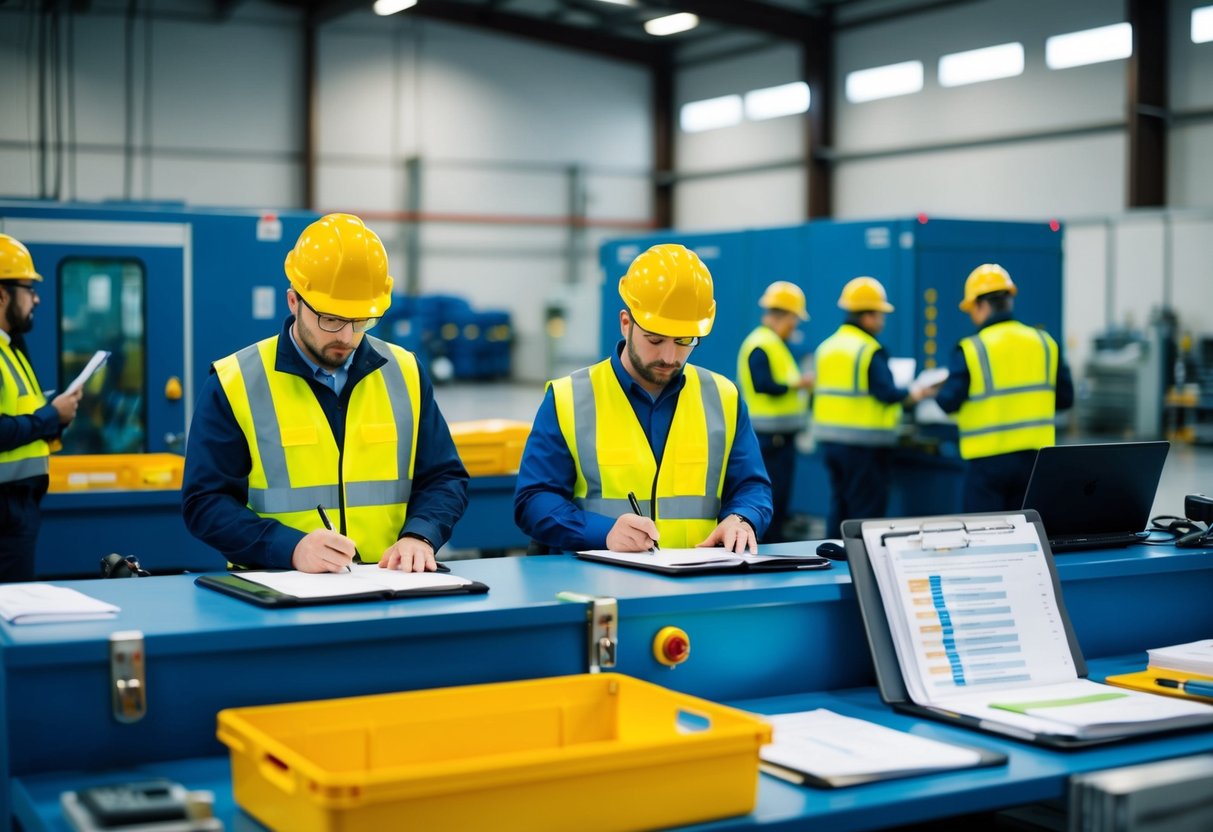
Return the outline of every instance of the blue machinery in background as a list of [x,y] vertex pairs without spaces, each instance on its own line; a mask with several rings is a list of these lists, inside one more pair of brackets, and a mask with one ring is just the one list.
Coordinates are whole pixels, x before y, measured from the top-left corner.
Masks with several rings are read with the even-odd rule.
[[[788,279],[804,289],[811,320],[802,326],[794,352],[809,353],[841,324],[845,314],[836,305],[844,283],[862,274],[882,281],[896,310],[889,316],[881,340],[892,357],[915,357],[918,367],[946,366],[957,340],[973,332],[971,320],[957,309],[968,273],[983,262],[998,262],[1008,270],[1020,290],[1014,307],[1019,320],[1043,328],[1062,340],[1062,235],[1060,223],[940,220],[920,216],[916,218],[849,222],[817,221],[793,227],[702,233],[664,232],[610,241],[599,252],[603,269],[601,351],[606,355],[619,340],[617,283],[632,259],[652,244],[678,242],[697,252],[713,274],[718,314],[711,334],[694,350],[693,362],[734,379],[740,344],[761,318],[757,302],[769,282]],[[957,456],[955,429],[944,425],[918,426],[913,442],[897,451],[891,514],[923,515],[958,511],[961,465]],[[792,509],[801,513],[824,516],[827,500],[824,469],[815,454],[800,455]]]

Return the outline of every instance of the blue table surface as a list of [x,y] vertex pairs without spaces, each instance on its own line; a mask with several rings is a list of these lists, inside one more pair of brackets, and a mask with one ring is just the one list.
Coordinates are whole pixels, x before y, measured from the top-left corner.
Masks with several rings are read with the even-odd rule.
[[[1065,796],[1068,778],[1073,774],[1212,751],[1213,730],[1181,733],[1072,751],[1056,751],[894,712],[881,702],[875,688],[867,688],[731,702],[746,710],[766,714],[824,708],[919,735],[1004,752],[1009,760],[1006,765],[901,779],[837,789],[796,786],[762,774],[756,809],[749,815],[687,827],[702,832],[755,829],[800,829],[865,830],[996,809]],[[215,792],[216,814],[230,830],[259,830],[263,828],[235,805],[231,793],[229,761],[224,757],[174,761],[109,772],[63,772],[22,777],[13,782],[14,809],[26,832],[69,832],[59,811],[59,793],[92,785],[163,775],[191,787]],[[1140,669],[1146,663],[1144,654],[1093,661],[1091,678]]]

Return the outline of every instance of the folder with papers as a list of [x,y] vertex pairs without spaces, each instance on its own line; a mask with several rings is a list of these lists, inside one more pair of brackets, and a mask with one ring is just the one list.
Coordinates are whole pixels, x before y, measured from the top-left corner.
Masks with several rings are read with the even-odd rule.
[[719,547],[712,548],[664,549],[638,553],[603,550],[578,551],[575,555],[582,559],[673,575],[731,572],[761,572],[829,569],[831,564],[828,559],[812,554],[733,553]]
[[1213,707],[1100,684],[1086,679],[1086,667],[1062,600],[1060,586],[1038,514],[1029,510],[1005,514],[845,522],[843,530],[851,571],[876,669],[882,698],[899,709],[1037,743],[1060,747],[1072,747],[1193,726],[1213,726]]
[[459,594],[483,594],[489,589],[485,584],[443,572],[405,572],[380,568],[374,564],[356,564],[347,572],[314,574],[295,571],[247,571],[218,575],[203,575],[196,579],[196,584],[230,595],[260,606],[281,607]]

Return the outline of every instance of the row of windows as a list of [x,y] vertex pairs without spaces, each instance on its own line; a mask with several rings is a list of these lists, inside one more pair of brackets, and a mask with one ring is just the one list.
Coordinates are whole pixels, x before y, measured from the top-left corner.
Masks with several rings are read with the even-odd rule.
[[[680,127],[685,132],[697,132],[731,126],[746,120],[756,121],[807,112],[811,103],[808,84],[797,82],[748,92],[744,96],[730,95],[687,103],[680,109]],[[1131,23],[1120,23],[1051,37],[1045,42],[1045,62],[1048,69],[1057,70],[1127,58],[1132,55],[1133,37]],[[1012,42],[942,56],[938,61],[937,76],[941,87],[953,87],[1021,75],[1026,67],[1023,43]],[[850,103],[860,103],[919,92],[924,86],[924,63],[914,60],[850,72],[845,78],[845,94]],[[1194,43],[1213,42],[1213,9],[1213,5],[1193,9],[1191,15],[1191,38]]]

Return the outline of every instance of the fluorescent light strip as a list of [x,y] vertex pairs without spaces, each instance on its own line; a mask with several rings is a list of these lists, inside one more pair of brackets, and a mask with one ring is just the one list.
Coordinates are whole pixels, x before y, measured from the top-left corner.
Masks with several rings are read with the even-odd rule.
[[845,86],[847,100],[853,103],[860,103],[919,92],[923,89],[924,67],[921,61],[908,61],[900,63],[853,71],[847,74]]
[[629,6],[635,6],[636,0],[599,0],[601,2],[618,5]]
[[693,29],[698,25],[699,19],[697,15],[683,12],[648,20],[644,24],[645,31],[649,34],[656,36],[665,36]]
[[794,82],[778,86],[754,90],[746,93],[744,97],[745,118],[756,121],[803,113],[809,109],[811,96],[807,82]]
[[938,66],[939,83],[944,87],[952,87],[1016,76],[1022,74],[1024,67],[1024,51],[1021,43],[1015,42],[945,55],[940,58]]
[[374,13],[381,16],[388,16],[410,8],[416,5],[419,0],[375,0],[373,7]]
[[1194,43],[1204,43],[1213,41],[1213,6],[1206,6],[1193,9],[1191,13],[1191,38]]
[[680,108],[680,127],[685,132],[692,133],[732,126],[742,121],[742,99],[737,94],[686,103]]
[[1051,69],[1057,70],[1127,58],[1131,56],[1133,47],[1132,28],[1130,23],[1126,22],[1050,37],[1046,41],[1046,65]]

